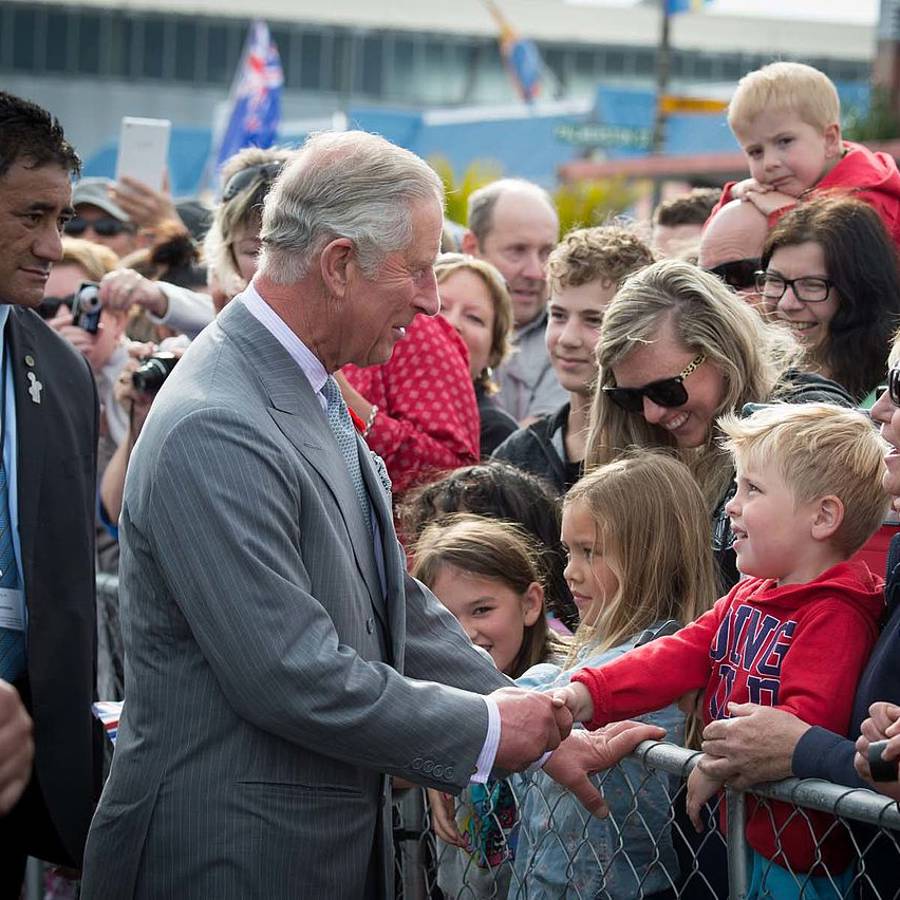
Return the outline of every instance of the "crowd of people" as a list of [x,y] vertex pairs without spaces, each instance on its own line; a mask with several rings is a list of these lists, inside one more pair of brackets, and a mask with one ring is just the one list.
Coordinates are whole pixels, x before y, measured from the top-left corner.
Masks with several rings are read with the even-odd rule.
[[[498,179],[471,194],[466,224],[445,221],[442,183],[424,161],[378,137],[354,131],[313,135],[300,149],[243,149],[225,164],[216,206],[179,202],[134,180],[79,179],[80,158],[45,109],[0,91],[0,845],[0,896],[19,897],[27,856],[49,861],[87,897],[392,897],[391,791],[425,787],[438,844],[437,881],[445,896],[717,897],[727,890],[724,858],[709,840],[719,791],[792,776],[820,778],[900,799],[895,761],[900,760],[900,534],[886,551],[878,541],[900,504],[900,177],[893,159],[842,139],[836,89],[808,65],[776,62],[743,77],[729,105],[729,123],[748,160],[747,180],[666,200],[645,228],[625,218],[559,233],[559,218],[547,191],[521,179]],[[749,898],[892,896],[898,859],[884,833],[773,803],[748,809]],[[674,809],[668,775],[647,773],[627,755],[644,739],[664,739],[700,752]],[[124,702],[112,751],[91,708],[96,699]],[[118,576],[118,597],[94,594],[96,572]],[[872,848],[860,883],[858,847]]]

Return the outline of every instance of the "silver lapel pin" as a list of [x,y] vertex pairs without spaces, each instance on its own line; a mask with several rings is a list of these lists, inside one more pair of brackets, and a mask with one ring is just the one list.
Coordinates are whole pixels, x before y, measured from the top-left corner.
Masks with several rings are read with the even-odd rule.
[[32,402],[36,404],[41,404],[41,391],[43,390],[43,386],[34,373],[29,371],[27,374],[27,378],[30,384],[28,389]]

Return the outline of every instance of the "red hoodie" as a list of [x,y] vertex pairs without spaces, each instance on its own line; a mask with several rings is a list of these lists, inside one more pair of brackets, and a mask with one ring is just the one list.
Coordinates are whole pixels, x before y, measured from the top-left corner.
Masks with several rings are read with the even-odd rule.
[[[779,586],[770,579],[750,578],[739,582],[714,608],[674,635],[655,640],[598,669],[583,669],[571,678],[588,686],[596,713],[589,729],[665,707],[685,693],[705,686],[704,721],[728,717],[727,704],[751,702],[787,710],[810,725],[818,725],[842,735],[848,731],[856,685],[878,634],[878,620],[884,609],[883,582],[862,563],[853,561],[833,566],[811,582]],[[748,798],[747,842],[765,857],[796,872],[810,871],[816,860],[815,840],[804,817],[795,815],[786,825],[794,807],[778,802],[760,803]],[[824,814],[805,812],[821,844],[822,862],[834,874],[850,864],[850,852],[840,827],[823,839],[834,819]]]
[[[829,191],[838,192],[842,190],[870,204],[878,213],[896,245],[900,248],[900,172],[894,159],[886,153],[872,151],[860,144],[844,141],[845,154],[829,173],[802,196],[806,197]],[[729,182],[724,186],[721,198],[711,213],[711,218],[725,204],[734,199],[731,192],[736,182]],[[780,217],[793,206],[789,205],[771,213],[768,218],[769,228],[773,227]]]

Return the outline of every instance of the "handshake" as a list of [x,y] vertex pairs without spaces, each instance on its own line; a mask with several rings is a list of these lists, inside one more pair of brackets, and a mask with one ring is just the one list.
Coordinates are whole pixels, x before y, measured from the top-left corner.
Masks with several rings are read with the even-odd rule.
[[551,751],[553,755],[542,763],[545,772],[574,795],[593,816],[602,817],[607,813],[606,802],[589,776],[616,764],[644,740],[661,740],[665,731],[655,726],[629,721],[615,722],[593,732],[580,730],[570,734],[574,721],[590,721],[593,717],[593,705],[587,688],[578,682],[548,693],[527,691],[516,688],[503,688],[490,695],[500,711],[501,727],[500,739],[494,767],[508,772],[524,770]]

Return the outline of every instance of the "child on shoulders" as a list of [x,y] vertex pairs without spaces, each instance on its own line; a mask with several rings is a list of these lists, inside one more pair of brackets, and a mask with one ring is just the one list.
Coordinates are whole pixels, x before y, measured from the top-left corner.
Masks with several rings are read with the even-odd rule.
[[873,206],[896,244],[900,245],[900,173],[893,158],[882,152],[874,152],[862,145],[841,139],[840,102],[835,86],[825,74],[808,65],[790,62],[776,62],[749,73],[740,80],[728,110],[728,122],[747,159],[751,177],[741,182],[726,184],[712,216],[726,203],[738,197],[751,201],[768,217],[770,228],[785,211],[810,194],[830,191],[849,192]]

